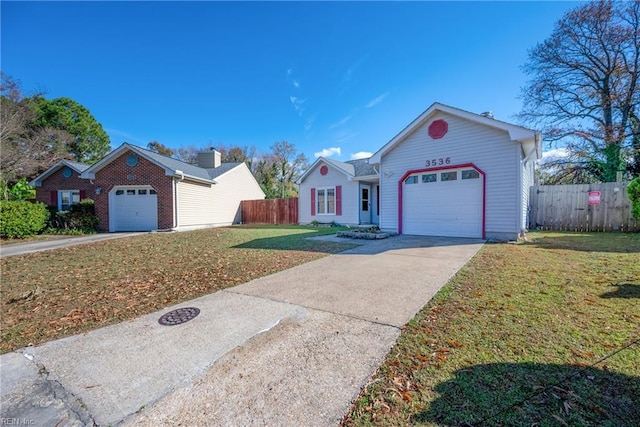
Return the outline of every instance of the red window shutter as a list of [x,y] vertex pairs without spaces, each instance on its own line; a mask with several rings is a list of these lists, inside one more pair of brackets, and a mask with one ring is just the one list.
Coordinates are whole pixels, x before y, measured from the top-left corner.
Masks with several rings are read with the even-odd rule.
[[50,204],[50,206],[55,207],[59,206],[58,205],[58,193],[56,190],[52,190],[50,193],[51,197]]
[[82,200],[86,199],[86,190],[80,190],[79,194],[80,196],[80,200]]
[[336,202],[335,200],[336,206],[336,215],[341,217],[342,213],[342,203],[341,186],[336,186]]
[[315,188],[311,188],[311,216],[315,216],[315,212],[316,196],[316,192]]

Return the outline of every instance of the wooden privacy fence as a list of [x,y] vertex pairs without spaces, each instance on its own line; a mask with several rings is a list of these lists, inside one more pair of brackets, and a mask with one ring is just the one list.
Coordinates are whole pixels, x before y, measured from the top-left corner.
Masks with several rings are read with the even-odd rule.
[[242,216],[242,224],[298,224],[298,198],[281,198],[279,199],[247,200],[241,202]]
[[640,221],[635,220],[631,214],[631,202],[628,197],[626,189],[628,182],[612,183],[572,185],[551,185],[531,186],[530,191],[530,229],[570,231],[640,231]]

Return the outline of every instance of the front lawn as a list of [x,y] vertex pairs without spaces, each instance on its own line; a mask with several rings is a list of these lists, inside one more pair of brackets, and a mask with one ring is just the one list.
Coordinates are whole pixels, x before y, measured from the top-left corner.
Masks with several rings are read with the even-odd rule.
[[19,256],[1,258],[2,282],[0,297],[2,308],[0,353],[130,319],[159,309],[279,271],[353,247],[350,242],[340,243],[313,241],[304,238],[325,234],[332,234],[343,228],[328,228],[293,226],[228,227],[177,233],[153,233]]
[[616,234],[530,233],[528,242],[516,244],[487,244],[406,327],[384,363],[343,421],[343,425],[513,426],[640,426],[640,234]]

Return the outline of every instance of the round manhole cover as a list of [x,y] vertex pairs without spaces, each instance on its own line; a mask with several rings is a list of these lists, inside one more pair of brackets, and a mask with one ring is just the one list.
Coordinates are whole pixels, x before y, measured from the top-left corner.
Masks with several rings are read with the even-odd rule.
[[161,325],[165,325],[169,326],[181,324],[193,319],[199,315],[200,311],[198,308],[192,307],[183,308],[177,309],[162,315],[158,321]]

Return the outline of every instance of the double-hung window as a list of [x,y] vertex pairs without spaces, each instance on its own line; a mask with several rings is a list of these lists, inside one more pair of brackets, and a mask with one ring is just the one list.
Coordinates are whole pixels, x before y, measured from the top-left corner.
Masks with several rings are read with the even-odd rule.
[[69,210],[71,205],[75,204],[80,202],[80,190],[59,190],[58,193],[58,210],[65,211]]
[[335,209],[336,205],[335,201],[335,187],[328,187],[324,188],[317,188],[316,202],[317,206],[316,205],[317,214],[321,215],[336,214]]

